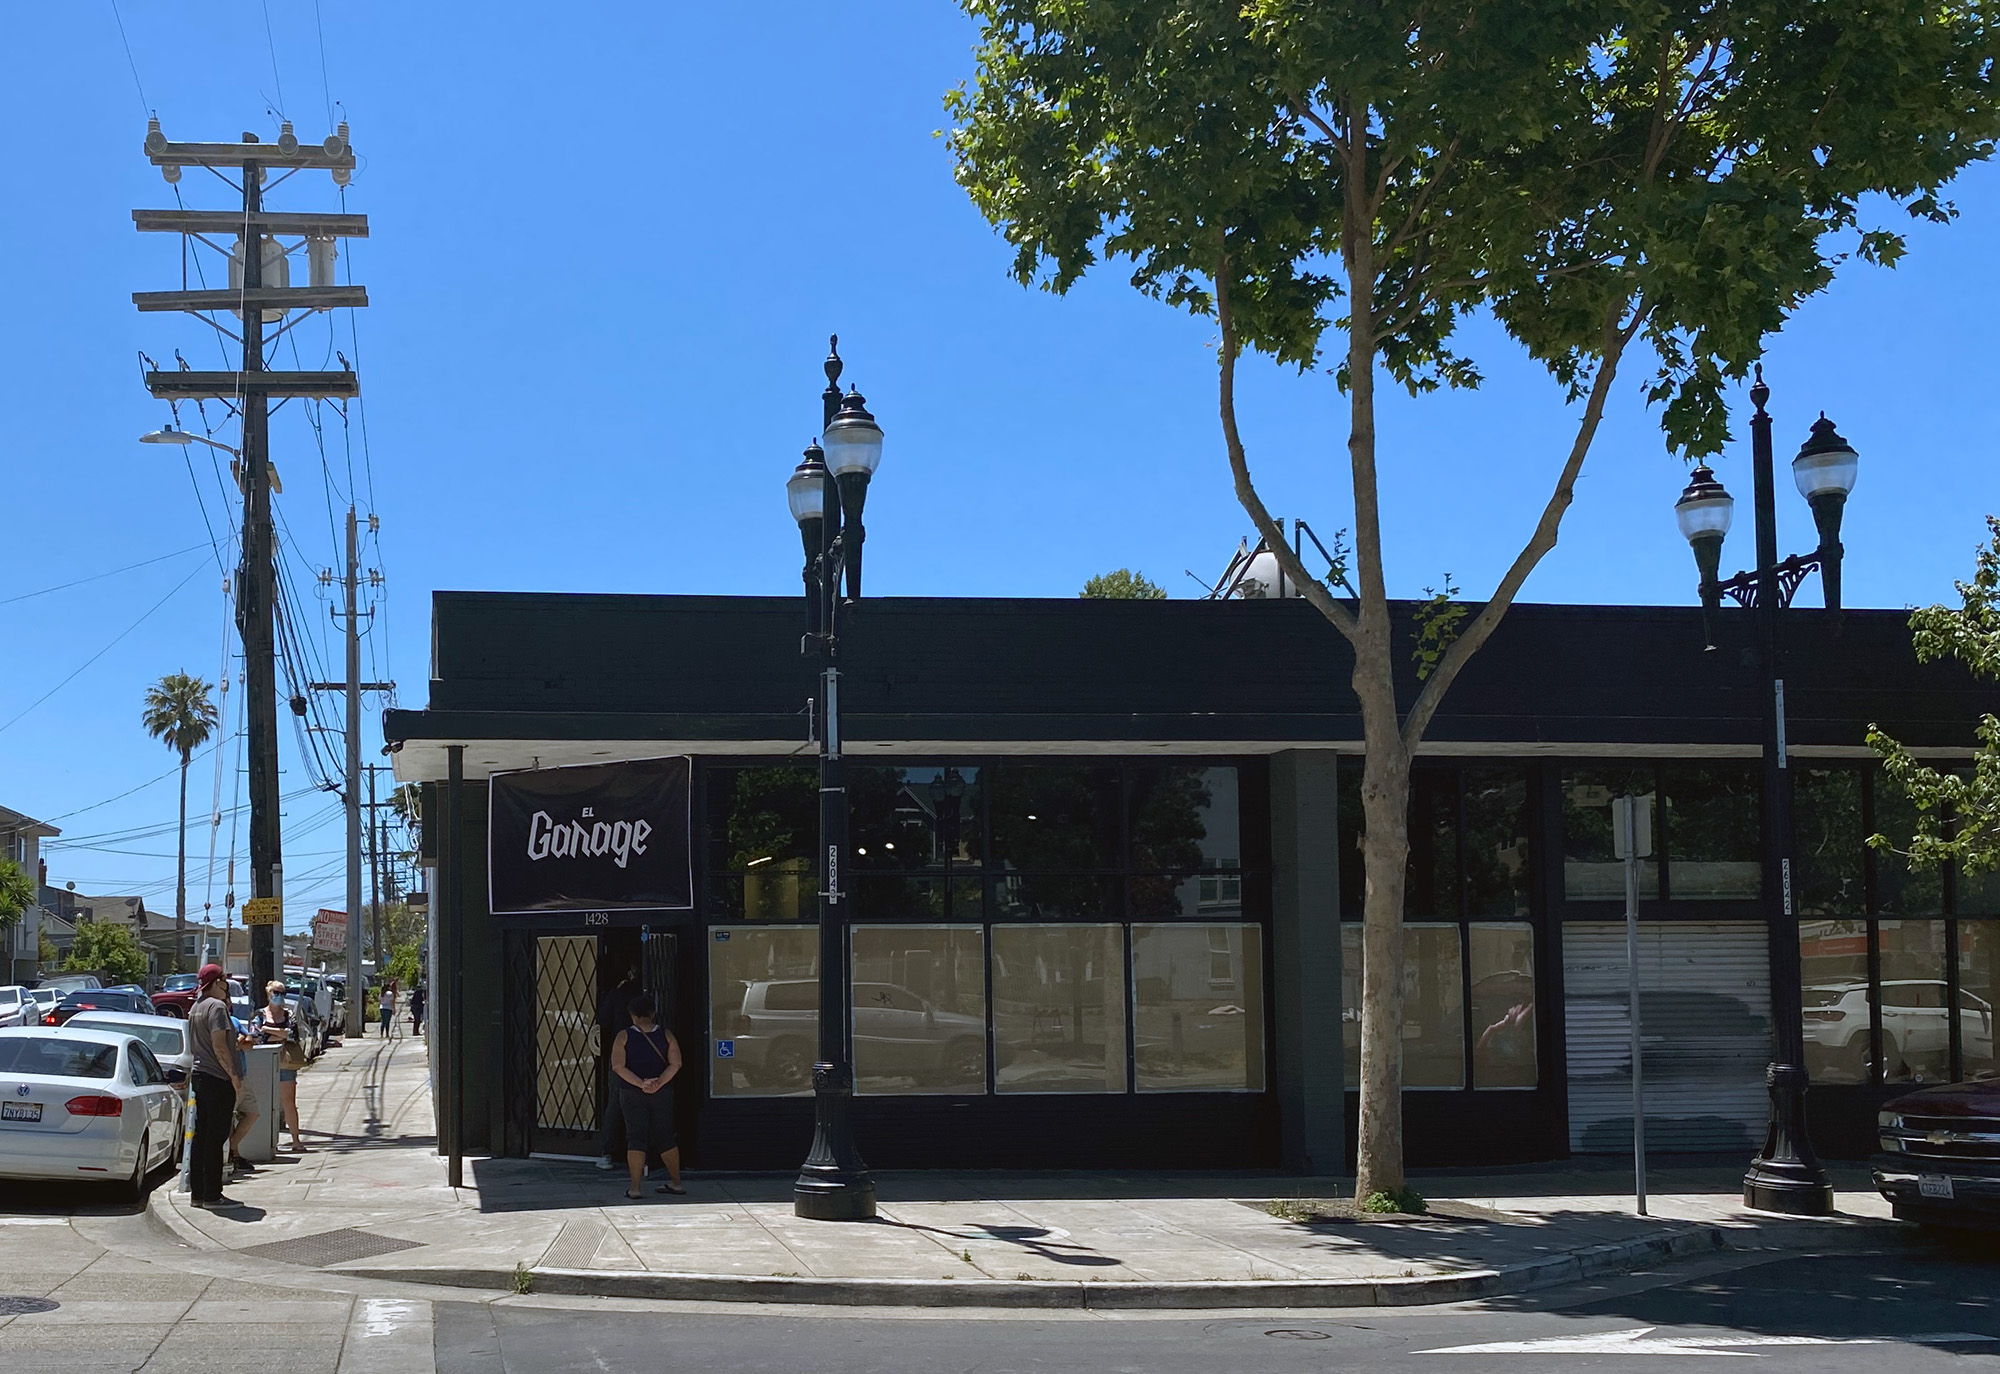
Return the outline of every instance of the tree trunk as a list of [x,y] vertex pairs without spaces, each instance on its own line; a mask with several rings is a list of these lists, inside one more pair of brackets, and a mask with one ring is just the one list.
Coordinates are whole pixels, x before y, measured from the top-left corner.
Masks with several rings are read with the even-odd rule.
[[185,955],[186,893],[186,836],[185,832],[187,779],[190,757],[189,752],[183,751],[180,771],[179,832],[177,868],[175,938],[173,968],[176,972],[186,972]]

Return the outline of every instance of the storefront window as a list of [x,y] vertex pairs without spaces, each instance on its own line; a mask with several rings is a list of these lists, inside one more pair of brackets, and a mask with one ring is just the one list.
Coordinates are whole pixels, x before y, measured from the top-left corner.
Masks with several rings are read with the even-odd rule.
[[1360,1021],[1363,998],[1362,965],[1362,929],[1359,922],[1347,921],[1341,927],[1342,1031],[1345,1087],[1350,1091],[1358,1088],[1360,1081]]
[[1794,777],[1795,897],[1801,915],[1860,915],[1864,909],[1864,839],[1862,799],[1863,774],[1858,769],[1801,769]]
[[1264,1072],[1261,928],[1254,925],[1133,925],[1132,930],[1133,1023],[1138,1091],[1263,1091]]
[[1403,1037],[1405,1087],[1415,1088],[1461,1088],[1465,1086],[1463,973],[1458,925],[1411,925],[1405,926],[1404,1010]]
[[1937,1083],[1949,1080],[1949,999],[1945,977],[1945,923],[1941,920],[1883,920],[1878,923],[1881,975],[1882,1052],[1885,1082]]
[[1877,771],[1873,782],[1873,830],[1887,838],[1890,848],[1872,848],[1875,871],[1876,910],[1884,915],[1923,916],[1940,914],[1943,910],[1942,867],[1913,868],[1905,857],[1915,830],[1916,809],[1905,793]]
[[815,772],[800,766],[711,769],[707,781],[711,871],[711,915],[720,920],[787,921],[814,918],[817,902],[811,853],[818,831],[818,793]]
[[1526,776],[1518,770],[1467,768],[1462,775],[1464,827],[1463,857],[1469,914],[1473,918],[1526,917],[1529,883]]
[[868,1094],[984,1094],[986,1082],[986,1020],[984,932],[977,926],[858,925],[852,929],[852,1040],[857,1092]]
[[1130,791],[1130,865],[1133,869],[1189,873],[1203,870],[1234,869],[1241,866],[1237,770],[1232,767],[1201,768],[1188,766],[1144,765],[1128,768]]
[[1988,920],[1962,920],[1957,923],[1959,987],[1957,1005],[1963,1063],[1961,1079],[1985,1079],[2000,1076],[2000,1062],[1995,1062],[1995,1019],[2000,1009],[2000,922]]
[[1870,1081],[1871,1041],[1867,922],[1859,920],[1807,920],[1800,922],[1800,941],[1805,1066],[1814,1084],[1856,1084]]
[[816,927],[734,927],[714,927],[709,933],[711,1092],[717,1096],[769,1096],[811,1093],[811,1067],[817,1058],[819,997],[818,976],[819,933]]
[[[1625,893],[1625,865],[1617,856],[1613,831],[1613,799],[1624,796],[1653,797],[1656,789],[1655,771],[1649,767],[1632,768],[1575,768],[1566,773],[1563,780],[1564,844],[1564,895],[1571,900],[1623,901]],[[1656,835],[1652,857],[1646,858],[1640,866],[1639,896],[1654,899],[1659,895],[1658,855],[1662,847]],[[1653,807],[1656,833],[1660,824],[1660,807]]]
[[1026,921],[1102,920],[1120,916],[1117,879],[1061,874],[1023,874],[997,879],[992,883],[992,914],[994,920]]
[[1476,924],[1469,927],[1468,949],[1471,978],[1471,1027],[1474,1038],[1474,1086],[1480,1088],[1533,1088],[1538,1082],[1535,1012],[1534,935],[1529,924]]
[[1757,765],[1726,763],[1668,763],[1662,768],[1669,891],[1675,900],[1741,900],[1758,898],[1763,883],[1760,853],[1761,783]]
[[1117,1093],[1125,1091],[1126,1011],[1123,926],[1115,925],[1023,925],[996,925],[990,933],[996,1092],[1005,1093]]
[[1456,920],[1460,914],[1456,834],[1457,772],[1423,768],[1412,773],[1409,821],[1409,851],[1405,911],[1406,917],[1430,917]]
[[989,785],[995,866],[1027,872],[1063,872],[1112,869],[1121,866],[1121,771],[1114,765],[1020,765],[1009,763],[990,770]]
[[861,765],[848,769],[851,838],[858,871],[942,869],[948,863],[977,867],[982,860],[984,840],[980,793],[980,770],[976,767],[908,767]]
[[1205,872],[1194,876],[1168,875],[1135,875],[1127,880],[1131,905],[1130,914],[1137,919],[1162,919],[1178,917],[1209,920],[1232,919],[1242,915],[1244,900],[1244,876],[1238,872]]
[[907,878],[862,874],[851,881],[853,916],[860,920],[978,921],[982,916],[982,882],[976,878]]

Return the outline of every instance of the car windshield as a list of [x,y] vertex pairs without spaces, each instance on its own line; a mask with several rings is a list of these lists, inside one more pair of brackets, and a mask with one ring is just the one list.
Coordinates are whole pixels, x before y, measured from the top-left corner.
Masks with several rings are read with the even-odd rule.
[[0,1073],[79,1078],[108,1079],[114,1077],[118,1054],[115,1045],[49,1038],[20,1036],[0,1039]]
[[174,992],[191,990],[196,987],[196,975],[188,974],[178,974],[168,976],[161,991]]
[[187,1052],[184,1031],[180,1025],[159,1027],[133,1022],[125,1022],[93,1017],[86,1021],[78,1020],[75,1024],[128,1034],[139,1040],[157,1055],[178,1056]]

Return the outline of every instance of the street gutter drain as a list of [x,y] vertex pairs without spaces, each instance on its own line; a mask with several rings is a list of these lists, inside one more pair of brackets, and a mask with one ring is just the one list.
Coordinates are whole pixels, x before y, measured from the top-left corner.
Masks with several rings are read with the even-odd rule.
[[244,1248],[240,1253],[279,1262],[312,1267],[325,1267],[355,1260],[371,1258],[413,1248],[421,1248],[422,1243],[388,1237],[352,1228],[342,1228],[332,1231]]
[[0,1318],[43,1313],[55,1310],[61,1305],[55,1300],[33,1296],[15,1295],[0,1295]]
[[1323,1340],[1331,1338],[1329,1333],[1306,1329],[1275,1329],[1264,1332],[1267,1337],[1294,1340]]

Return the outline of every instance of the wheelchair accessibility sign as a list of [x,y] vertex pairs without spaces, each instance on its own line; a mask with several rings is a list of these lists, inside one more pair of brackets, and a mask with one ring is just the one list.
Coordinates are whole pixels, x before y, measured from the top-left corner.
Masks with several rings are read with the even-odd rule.
[[734,1059],[734,1039],[717,1039],[716,1044],[716,1058],[721,1059]]

